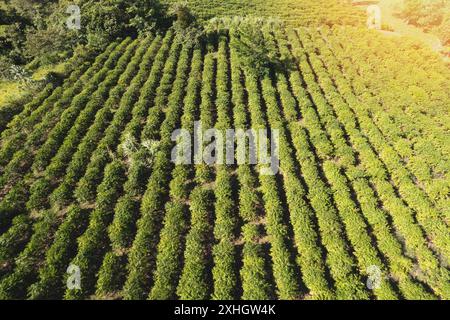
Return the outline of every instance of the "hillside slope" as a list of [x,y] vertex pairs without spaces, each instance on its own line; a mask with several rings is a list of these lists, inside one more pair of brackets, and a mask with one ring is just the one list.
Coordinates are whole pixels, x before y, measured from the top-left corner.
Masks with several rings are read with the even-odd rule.
[[[339,25],[364,25],[366,14],[352,7],[346,0],[259,0],[207,0],[188,0],[186,2],[194,14],[201,19],[206,20],[216,17],[243,16],[265,17],[278,18],[290,25],[296,27],[302,26]],[[168,4],[178,3],[180,1],[174,0],[163,0]]]
[[[148,299],[450,299],[449,225],[450,157],[449,134],[450,71],[437,55],[417,45],[355,28],[286,29],[257,26],[253,40],[263,36],[264,44],[277,57],[262,74],[256,72],[254,64],[247,63],[239,49],[245,36],[237,26],[212,34],[207,42],[193,48],[175,41],[174,32],[111,44],[93,63],[80,66],[57,90],[44,92],[26,106],[0,135],[0,298],[65,299],[109,298]],[[172,132],[180,127],[193,134],[194,122],[200,120],[205,128],[268,128],[280,130],[278,144],[281,171],[275,175],[263,175],[263,165],[175,165],[171,160]],[[81,290],[66,288],[68,266],[77,266],[81,272]]]

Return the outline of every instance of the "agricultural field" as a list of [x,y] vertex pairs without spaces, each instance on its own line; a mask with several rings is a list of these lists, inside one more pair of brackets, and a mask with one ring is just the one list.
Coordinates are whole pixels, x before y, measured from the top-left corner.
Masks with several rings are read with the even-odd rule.
[[[112,41],[102,53],[71,70],[59,86],[49,85],[21,108],[6,112],[0,127],[0,299],[51,299],[200,300],[407,299],[450,299],[450,69],[440,56],[421,43],[353,25],[294,25],[249,18],[235,20],[224,17],[207,26],[207,36],[197,43],[186,41],[175,29]],[[279,169],[272,175],[263,164],[183,164],[173,162],[174,132],[180,128],[194,136],[198,120],[204,129],[272,129],[279,133],[271,149],[278,151]],[[234,14],[227,6],[237,9],[239,17],[259,9],[259,1],[252,1],[253,6],[230,0],[219,6],[224,13]],[[211,0],[208,5],[192,7],[203,17],[220,16]],[[268,15],[293,1],[261,1]],[[68,285],[74,268],[80,272],[80,286],[76,289]]]
[[[243,0],[230,0],[226,1],[214,0],[187,0],[186,2],[192,9],[193,14],[204,21],[216,17],[252,16],[255,17],[267,17],[279,19],[294,27],[306,26],[333,25],[347,25],[360,26],[365,24],[366,18],[365,13],[351,6],[350,1],[346,0],[336,0],[332,1],[326,0],[253,0],[249,1]],[[164,0],[163,3],[171,4],[180,2],[176,0]]]

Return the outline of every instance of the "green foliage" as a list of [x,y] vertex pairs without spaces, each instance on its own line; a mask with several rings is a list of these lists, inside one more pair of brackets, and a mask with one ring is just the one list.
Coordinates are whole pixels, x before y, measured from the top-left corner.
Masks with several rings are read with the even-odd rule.
[[[262,24],[256,19],[217,20],[204,39],[195,45],[181,40],[174,28],[166,33],[113,42],[92,62],[82,54],[69,60],[65,80],[49,85],[28,103],[0,110],[7,117],[0,122],[0,299],[369,299],[449,299],[449,273],[445,261],[449,259],[448,206],[449,181],[448,110],[450,74],[439,56],[414,43],[355,28],[290,29],[274,22]],[[203,128],[278,129],[274,150],[279,151],[280,171],[274,176],[263,175],[262,165],[176,165],[171,162],[172,132],[180,127],[193,134],[195,120],[201,120]],[[67,289],[67,268],[71,263],[81,268],[81,290]],[[374,265],[382,272],[381,287],[369,290],[365,284]]]
[[2,278],[0,285],[0,299],[17,299],[20,297],[25,297],[28,285],[36,279],[38,265],[36,264],[41,258],[42,252],[47,250],[48,244],[51,240],[59,220],[55,213],[51,211],[47,211],[42,214],[43,215],[42,219],[34,224],[31,238],[27,243],[25,248],[20,253],[15,260],[15,264],[13,272],[8,273],[6,277]]
[[22,250],[24,246],[28,240],[31,234],[31,225],[30,221],[28,217],[24,215],[19,215],[12,220],[12,224],[10,228],[4,233],[0,237],[0,243],[1,247],[0,252],[0,273],[3,274],[7,270],[9,266],[12,262],[11,259]]
[[275,47],[268,43],[266,43],[260,31],[261,28],[268,27],[263,20],[249,20],[239,25],[236,31],[236,35],[239,40],[233,43],[233,44],[241,62],[248,72],[254,73],[259,77],[267,76],[270,69],[278,67],[281,63],[281,57]]
[[191,217],[190,230],[186,238],[186,246],[184,256],[185,263],[181,275],[177,290],[177,295],[182,299],[192,300],[207,299],[211,293],[211,289],[208,280],[208,253],[205,249],[208,242],[208,234],[211,228],[209,213],[212,209],[212,203],[213,195],[211,191],[199,187],[191,192],[191,203],[190,207],[191,213]]
[[[363,25],[365,21],[365,17],[364,13],[356,9],[349,4],[347,0],[304,0],[300,1],[294,0],[249,0],[245,1],[235,0],[186,0],[181,3],[186,4],[200,21],[206,21],[213,18],[234,17],[238,16],[243,17],[254,17],[266,19],[276,17],[294,27],[305,26],[330,25]],[[162,0],[161,2],[171,5],[180,3],[180,0]]]
[[157,25],[162,23],[164,13],[157,0],[146,1],[142,0],[132,2],[120,0],[111,0],[103,1],[100,7],[96,1],[87,0],[83,2],[80,8],[83,13],[81,23],[86,33],[88,43],[96,47],[103,47],[112,40],[127,35],[136,35],[139,33],[151,31],[155,29]]
[[[172,45],[170,57],[166,62],[165,70],[166,72],[159,87],[154,110],[159,111],[167,98],[167,109],[166,116],[160,127],[159,133],[161,138],[160,145],[155,155],[152,167],[152,173],[147,184],[147,189],[143,196],[141,207],[142,215],[137,224],[137,233],[130,252],[128,267],[130,271],[124,287],[124,295],[126,299],[142,299],[148,294],[147,281],[151,279],[155,263],[155,258],[153,253],[157,246],[162,218],[160,213],[163,209],[165,196],[167,197],[172,165],[170,158],[172,146],[171,134],[178,124],[181,118],[180,111],[184,95],[184,88],[186,84],[191,48],[181,48],[175,40]],[[143,137],[152,138],[152,131],[149,127],[155,125],[150,112],[145,130],[143,132]],[[172,93],[167,97],[166,92],[170,87],[169,83],[173,76],[174,68],[176,69],[175,78],[172,84]],[[175,61],[179,54],[178,65]]]
[[53,243],[47,251],[44,265],[39,271],[39,280],[28,289],[28,294],[31,299],[61,299],[63,295],[66,285],[63,278],[70,261],[76,253],[76,249],[77,245],[76,240],[86,228],[88,217],[87,213],[76,206],[71,206],[65,219],[55,234],[55,238]]
[[177,3],[172,4],[169,10],[169,14],[171,14],[175,16],[176,17],[176,21],[175,28],[184,29],[188,28],[195,20],[195,19],[186,3],[181,2],[177,2]]
[[272,292],[273,288],[271,288],[266,267],[266,262],[264,258],[264,247],[258,243],[258,239],[262,235],[257,225],[252,224],[248,224],[243,227],[243,235],[245,242],[243,253],[243,266],[240,272],[243,284],[243,294],[242,299],[247,300],[267,300],[272,298]]
[[[96,274],[101,266],[103,256],[106,252],[103,243],[107,238],[107,227],[113,218],[115,204],[120,193],[125,180],[124,173],[125,175],[123,164],[118,161],[109,164],[105,169],[104,179],[97,189],[97,208],[91,213],[89,224],[85,232],[78,240],[78,252],[70,263],[80,268],[82,285],[80,289],[72,289],[67,288],[65,295],[65,299],[80,299],[85,297],[94,290]],[[115,273],[110,273],[108,277],[114,277]]]

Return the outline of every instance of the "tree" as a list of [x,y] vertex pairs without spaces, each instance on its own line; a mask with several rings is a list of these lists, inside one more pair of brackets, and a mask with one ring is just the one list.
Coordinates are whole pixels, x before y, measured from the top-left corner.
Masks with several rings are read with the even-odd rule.
[[194,16],[191,12],[186,2],[177,2],[170,8],[169,13],[171,15],[175,15],[176,17],[176,25],[180,28],[187,28],[195,21],[195,17]]
[[173,24],[176,35],[177,41],[188,47],[192,47],[199,44],[204,35],[204,31],[202,26],[197,23],[196,18],[192,13],[186,2],[177,2],[170,7],[168,11],[168,15],[173,18],[176,17]]
[[262,77],[268,73],[271,68],[281,68],[284,63],[284,60],[272,42],[266,42],[261,31],[264,28],[270,28],[273,26],[267,25],[264,21],[257,19],[253,19],[249,20],[245,20],[237,26],[236,34],[238,35],[237,40],[233,44],[241,62],[250,72],[255,72],[258,77]]
[[107,0],[103,1],[100,7],[97,1],[93,0],[87,0],[81,5],[82,19],[82,28],[86,28],[88,40],[91,44],[101,45],[110,41],[118,37],[129,36],[135,36],[140,33],[150,31],[163,26],[165,22],[165,14],[164,9],[158,0],[139,0],[135,1],[117,0]]
[[408,23],[421,28],[428,32],[432,32],[440,38],[444,46],[450,43],[450,2],[445,0],[405,0],[404,5],[399,15],[404,19],[408,21]]

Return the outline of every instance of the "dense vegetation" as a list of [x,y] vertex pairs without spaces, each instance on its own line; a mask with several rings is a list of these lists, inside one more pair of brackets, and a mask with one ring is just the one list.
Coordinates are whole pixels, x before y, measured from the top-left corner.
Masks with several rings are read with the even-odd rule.
[[[65,0],[47,0],[43,1],[25,0],[5,0],[0,7],[0,28],[4,32],[0,32],[0,64],[1,68],[0,77],[9,78],[13,76],[9,70],[9,65],[23,65],[28,64],[28,69],[32,70],[38,66],[63,61],[73,55],[74,50],[83,51],[89,50],[96,52],[103,49],[112,41],[119,37],[134,36],[149,31],[162,29],[166,24],[165,10],[158,0],[140,0],[136,1],[114,0],[105,0],[98,6],[98,1],[88,0],[71,1]],[[69,6],[74,4],[78,6],[80,15],[80,29],[68,29],[67,24],[72,12],[68,10]]]
[[[359,10],[352,7],[347,0],[336,0],[332,1],[324,0],[252,0],[248,1],[234,0],[223,1],[217,0],[187,0],[186,2],[196,16],[201,19],[206,20],[216,17],[250,16],[257,17],[268,17],[280,19],[292,26],[337,25],[361,25],[365,23],[365,15]],[[177,3],[177,0],[161,0],[162,3]]]
[[[0,129],[0,299],[450,299],[450,154],[449,139],[450,71],[439,56],[416,43],[351,26],[293,27],[278,22],[249,18],[241,20],[224,18],[205,25],[207,32],[195,41],[185,41],[191,33],[183,33],[178,25],[163,33],[153,33],[111,41],[100,55],[73,68],[59,86],[50,86],[21,108],[14,109]],[[171,160],[173,131],[182,128],[194,134],[194,121],[202,121],[203,129],[279,129],[280,173],[264,176],[262,165],[175,165]],[[81,270],[81,289],[67,288],[68,267],[72,265]],[[380,272],[379,287],[366,286],[374,267]],[[231,1],[225,3],[241,9]]]
[[[170,23],[173,6],[180,4],[179,0],[141,0],[137,1],[115,0],[106,0],[99,6],[97,1],[89,0],[70,1],[64,0],[47,0],[38,2],[31,0],[6,0],[0,7],[0,64],[3,70],[1,76],[11,76],[4,72],[10,64],[22,65],[33,61],[33,66],[59,61],[70,55],[77,46],[88,45],[90,49],[102,49],[110,42],[118,37],[133,36],[145,32],[164,29]],[[244,1],[202,1],[191,0],[186,3],[198,19],[207,20],[214,17],[231,16],[253,16],[278,18],[295,26],[347,24],[354,25],[361,25],[364,18],[362,13],[353,9],[345,0],[328,1],[307,0],[299,2],[291,0],[275,1],[260,0]],[[80,10],[80,30],[69,30],[66,25],[66,21],[69,17],[67,6],[77,4]]]

